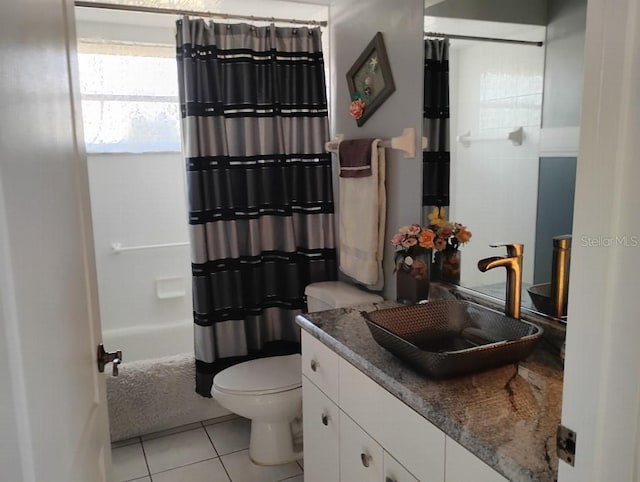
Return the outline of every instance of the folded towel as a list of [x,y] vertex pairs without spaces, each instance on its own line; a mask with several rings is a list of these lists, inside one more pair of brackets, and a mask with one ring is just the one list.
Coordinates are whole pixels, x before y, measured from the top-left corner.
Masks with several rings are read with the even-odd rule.
[[367,177],[372,175],[371,166],[371,159],[372,143],[374,139],[356,139],[354,140],[348,140],[340,142],[339,149],[340,177]]
[[343,273],[366,285],[371,289],[380,290],[384,285],[382,263],[385,241],[386,199],[385,180],[385,149],[378,146],[380,139],[376,139],[371,142],[371,153],[370,162],[372,173],[370,177],[354,178],[339,178],[340,268]]

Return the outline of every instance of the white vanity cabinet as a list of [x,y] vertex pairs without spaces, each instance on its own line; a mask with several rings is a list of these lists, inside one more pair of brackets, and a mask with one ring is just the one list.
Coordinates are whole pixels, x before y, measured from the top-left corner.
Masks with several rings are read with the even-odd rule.
[[340,447],[339,443],[340,431],[340,412],[337,406],[318,388],[305,376],[303,376],[303,406],[304,462],[305,482],[324,482],[340,480]]
[[506,482],[504,478],[420,415],[304,330],[302,334],[304,437],[304,460],[305,482]]
[[446,459],[445,482],[466,482],[470,481],[477,482],[508,482],[507,479],[486,464],[451,438],[447,437],[446,444]]
[[303,331],[302,344],[304,454],[305,482],[444,482],[444,434],[426,420],[390,394],[315,338]]
[[383,455],[384,479],[385,482],[420,482],[412,474],[388,453],[385,451]]
[[343,412],[341,412],[340,425],[340,481],[377,482],[383,481],[383,448],[370,436]]
[[376,440],[386,451],[419,480],[423,482],[444,482],[445,434],[424,418],[364,374],[344,359],[340,359],[339,376],[340,409],[347,414]]
[[319,482],[340,481],[340,411],[338,407],[338,398],[339,356],[306,332],[303,332],[302,340],[303,408],[304,460],[305,482]]

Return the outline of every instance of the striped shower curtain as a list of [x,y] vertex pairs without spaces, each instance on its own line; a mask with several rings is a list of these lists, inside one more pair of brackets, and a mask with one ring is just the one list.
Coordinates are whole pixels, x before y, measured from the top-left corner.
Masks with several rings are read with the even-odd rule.
[[336,279],[336,253],[334,241],[334,208],[329,154],[324,151],[324,143],[328,138],[328,116],[320,29],[257,27],[245,24],[220,24],[184,18],[177,22],[177,55],[188,190],[192,260],[196,371],[196,392],[209,398],[214,374],[231,365],[251,358],[299,352],[300,334],[293,318],[304,308],[304,287],[311,282]]
[[424,84],[423,135],[428,138],[428,148],[423,153],[423,198],[422,202],[424,219],[434,206],[443,207],[449,205],[450,160],[449,101],[449,41],[445,39],[425,39]]

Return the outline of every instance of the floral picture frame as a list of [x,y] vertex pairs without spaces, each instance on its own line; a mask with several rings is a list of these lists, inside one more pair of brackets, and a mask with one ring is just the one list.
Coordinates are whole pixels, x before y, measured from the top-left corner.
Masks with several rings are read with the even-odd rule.
[[351,98],[351,105],[350,110],[351,114],[356,120],[358,127],[362,126],[395,90],[395,86],[386,50],[381,32],[377,32],[373,38],[346,74],[347,81]]

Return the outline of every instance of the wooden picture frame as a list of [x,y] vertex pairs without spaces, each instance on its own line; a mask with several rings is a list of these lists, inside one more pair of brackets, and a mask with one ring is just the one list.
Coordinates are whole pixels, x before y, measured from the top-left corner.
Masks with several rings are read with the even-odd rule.
[[[346,76],[352,103],[351,111],[359,127],[364,124],[395,90],[395,86],[386,50],[381,32],[378,32],[364,50],[347,73]],[[360,100],[364,103],[364,109],[354,106],[354,102]]]

